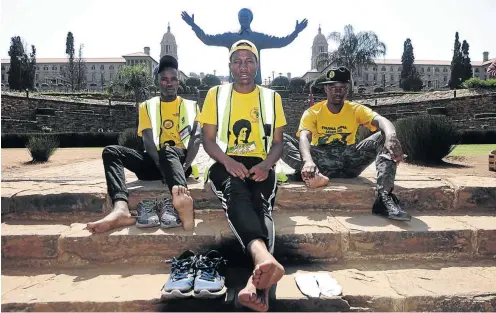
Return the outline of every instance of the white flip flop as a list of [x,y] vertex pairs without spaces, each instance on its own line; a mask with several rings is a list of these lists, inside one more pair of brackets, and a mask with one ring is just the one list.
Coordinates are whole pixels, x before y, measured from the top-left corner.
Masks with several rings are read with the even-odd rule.
[[325,296],[329,297],[338,296],[342,294],[342,288],[337,281],[334,278],[333,279],[329,273],[325,273],[319,272],[321,273],[315,273],[313,274],[317,282],[320,293]]
[[318,286],[317,282],[313,274],[309,273],[297,273],[299,274],[294,274],[294,278],[298,287],[302,293],[308,297],[313,298],[319,298],[320,294],[320,290]]

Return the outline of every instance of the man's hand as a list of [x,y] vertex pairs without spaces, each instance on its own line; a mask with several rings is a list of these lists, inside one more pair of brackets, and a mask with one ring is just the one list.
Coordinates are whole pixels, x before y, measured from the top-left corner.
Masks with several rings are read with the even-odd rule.
[[304,19],[300,22],[296,21],[295,31],[296,33],[300,33],[302,31],[307,27],[308,21],[306,18]]
[[249,172],[243,164],[238,162],[231,158],[228,158],[224,165],[228,173],[235,177],[240,177],[238,178],[244,179],[249,176]]
[[268,177],[268,174],[270,170],[270,166],[269,166],[264,162],[260,162],[260,163],[252,167],[249,172],[250,176],[250,180],[251,179],[257,182],[265,181]]
[[310,161],[305,161],[301,171],[302,177],[304,179],[309,179],[314,177],[317,172],[317,167],[313,160],[308,160]]
[[387,150],[391,155],[394,161],[399,163],[399,162],[403,161],[403,152],[400,141],[398,139],[395,133],[392,134],[386,137],[385,142],[385,147]]
[[183,11],[181,14],[182,18],[188,25],[193,26],[195,25],[194,20],[194,15],[193,13],[191,17],[187,12]]

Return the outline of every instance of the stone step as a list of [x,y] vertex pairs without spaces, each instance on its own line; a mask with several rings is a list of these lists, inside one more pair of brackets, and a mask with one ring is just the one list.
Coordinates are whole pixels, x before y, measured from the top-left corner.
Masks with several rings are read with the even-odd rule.
[[[286,274],[273,291],[269,304],[271,311],[398,311],[453,311],[496,311],[496,267],[494,262],[461,263],[435,263],[423,261],[406,267],[396,264],[375,264],[326,267],[286,267]],[[221,298],[212,300],[191,299],[160,301],[160,289],[169,277],[168,269],[131,267],[105,267],[61,270],[48,268],[41,271],[35,270],[2,270],[2,311],[117,311],[121,312],[134,311],[232,311],[237,309],[234,298],[242,283],[240,276],[235,282],[233,278],[234,269],[229,270],[226,277],[227,295]],[[343,288],[343,296],[329,297],[309,298],[302,294],[295,283],[293,273],[327,272],[331,274]]]
[[[106,194],[106,189],[103,182],[81,186],[76,182],[51,182],[29,183],[27,189],[22,189],[26,182],[2,182],[2,218],[5,219],[78,221],[86,222],[101,216],[111,209],[111,202]],[[396,182],[395,191],[405,209],[410,210],[414,209],[422,211],[440,210],[453,211],[496,211],[496,179],[490,178],[466,176],[438,179],[420,176]],[[303,183],[292,183],[279,186],[276,201],[276,209],[287,210],[306,210],[310,209],[329,210],[337,212],[369,212],[375,197],[375,185],[373,181],[361,177],[354,179],[333,179],[327,187],[315,190],[306,188]],[[169,194],[159,182],[134,181],[128,184],[130,194],[129,203],[131,208],[135,207],[140,200],[157,198],[157,196]],[[189,185],[197,210],[221,210],[221,204],[209,187],[200,182]],[[20,190],[11,194],[9,190]]]
[[[496,254],[496,215],[447,215],[443,212],[412,212],[414,216],[411,222],[392,221],[369,213],[333,215],[320,211],[302,213],[275,212],[276,238],[275,254],[284,264],[311,262],[343,263],[352,260],[416,260],[429,259],[452,260],[494,258]],[[216,249],[234,259],[243,253],[224,218],[210,214],[197,214],[195,232],[187,232],[179,228],[166,230],[159,228],[142,230],[134,226],[121,228],[108,233],[92,235],[85,229],[85,224],[75,224],[69,225],[19,221],[7,221],[2,224],[2,267],[21,267],[60,266],[73,267],[91,264],[160,264],[188,249],[200,252]]]

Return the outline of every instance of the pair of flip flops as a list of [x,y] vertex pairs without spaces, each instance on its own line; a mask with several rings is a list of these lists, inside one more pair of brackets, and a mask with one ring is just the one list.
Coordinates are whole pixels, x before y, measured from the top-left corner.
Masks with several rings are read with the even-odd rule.
[[327,273],[317,272],[319,273],[300,273],[294,274],[294,278],[296,282],[298,287],[303,294],[311,298],[319,298],[321,294],[327,297],[331,297],[338,296],[342,294],[342,288],[337,281],[333,278]]

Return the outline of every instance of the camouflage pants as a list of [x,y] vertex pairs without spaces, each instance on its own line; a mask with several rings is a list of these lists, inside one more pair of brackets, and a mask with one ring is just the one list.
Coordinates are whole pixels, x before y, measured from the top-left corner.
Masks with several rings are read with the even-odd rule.
[[[384,137],[381,132],[377,132],[359,143],[352,145],[327,145],[311,146],[311,155],[313,160],[322,174],[330,178],[350,178],[359,176],[375,159],[376,164],[377,178],[377,192],[393,190],[397,164],[392,159],[390,155],[384,147]],[[284,134],[284,146],[282,160],[294,169],[299,174],[303,165],[299,149],[299,141],[291,136]]]

